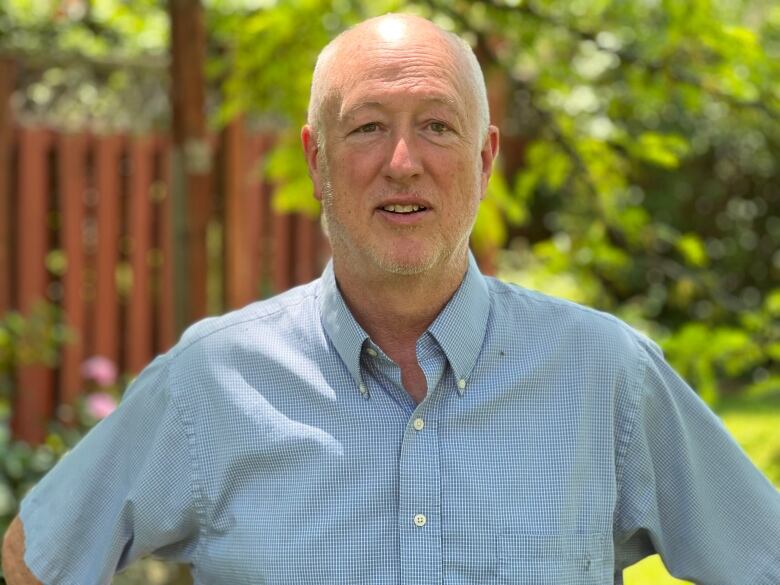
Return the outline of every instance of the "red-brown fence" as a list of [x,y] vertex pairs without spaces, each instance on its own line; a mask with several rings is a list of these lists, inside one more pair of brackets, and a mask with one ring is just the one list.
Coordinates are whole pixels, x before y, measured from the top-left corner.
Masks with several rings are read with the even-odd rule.
[[[111,359],[122,372],[137,373],[153,356],[174,344],[173,281],[169,146],[164,136],[66,134],[43,128],[16,127],[7,143],[6,165],[0,172],[0,286],[0,315],[11,309],[29,312],[36,300],[45,299],[62,306],[67,325],[77,336],[64,349],[57,370],[31,365],[18,370],[13,426],[15,436],[34,442],[40,441],[57,405],[74,401],[84,388],[79,368],[84,359],[97,354]],[[247,134],[242,125],[234,124],[213,141],[217,166],[212,176],[214,253],[221,254],[211,263],[219,276],[213,276],[210,303],[214,311],[232,308],[316,277],[330,252],[315,220],[305,216],[277,214],[271,207],[269,186],[263,182],[257,169],[272,140],[268,136]]]

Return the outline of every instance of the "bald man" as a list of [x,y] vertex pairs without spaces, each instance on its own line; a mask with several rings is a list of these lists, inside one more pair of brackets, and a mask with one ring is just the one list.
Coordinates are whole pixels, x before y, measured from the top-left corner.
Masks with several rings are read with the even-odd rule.
[[99,425],[27,496],[6,540],[4,562],[10,583],[103,584],[132,560],[147,554],[191,564],[196,584],[325,583],[395,584],[494,583],[566,585],[622,583],[622,568],[656,551],[675,575],[704,584],[780,583],[780,505],[777,491],[748,461],[716,418],[669,367],[654,344],[611,316],[481,276],[467,244],[498,148],[498,130],[490,125],[484,83],[474,54],[461,40],[416,17],[390,15],[368,21],[342,34],[322,51],[316,66],[303,147],[334,257],[320,279],[271,299],[191,327],[173,349],[150,364],[128,390],[118,410]]

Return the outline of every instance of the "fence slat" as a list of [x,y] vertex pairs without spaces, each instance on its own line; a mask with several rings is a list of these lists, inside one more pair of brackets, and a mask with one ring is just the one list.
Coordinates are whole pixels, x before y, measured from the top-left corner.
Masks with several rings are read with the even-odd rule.
[[125,366],[127,371],[133,374],[137,374],[152,357],[152,337],[149,254],[151,249],[151,224],[152,216],[150,191],[152,182],[153,160],[153,145],[149,138],[137,138],[129,146],[131,171],[127,213],[128,219],[128,235],[130,239],[130,263],[133,275],[127,317],[127,326],[128,334],[125,348],[126,354]]
[[85,357],[82,333],[85,328],[85,317],[83,291],[84,285],[85,255],[83,234],[85,213],[84,197],[87,186],[87,136],[82,134],[61,134],[57,140],[58,162],[57,170],[59,190],[59,198],[58,205],[62,219],[61,228],[61,245],[67,261],[65,273],[62,278],[63,293],[62,306],[67,326],[76,334],[71,343],[63,348],[60,373],[60,402],[73,405],[80,392],[82,384],[80,366]]
[[315,267],[314,246],[316,233],[313,221],[306,215],[301,213],[296,215],[295,222],[295,228],[296,232],[295,243],[295,259],[293,269],[294,271],[296,284],[303,284],[313,279],[317,271]]
[[162,200],[159,204],[159,220],[157,224],[156,242],[162,253],[162,264],[158,267],[160,288],[156,306],[157,331],[156,352],[167,351],[176,341],[176,331],[174,314],[174,292],[173,235],[172,200],[170,188],[171,176],[170,143],[168,139],[162,139],[158,141],[159,175],[164,190],[162,194]]
[[280,292],[292,287],[291,268],[292,253],[291,246],[292,241],[293,217],[289,214],[284,214],[272,212],[271,220],[272,224],[273,248],[272,246],[273,269],[272,279],[274,292]]
[[263,157],[264,141],[262,135],[254,135],[249,137],[246,143],[247,161],[246,169],[247,177],[247,214],[250,219],[247,231],[250,270],[249,275],[251,286],[252,300],[256,300],[261,294],[260,286],[262,281],[264,268],[263,247],[265,210],[263,205],[264,187],[260,171],[260,165]]
[[257,189],[258,219],[257,223],[258,229],[256,253],[257,260],[256,264],[258,273],[257,281],[260,287],[258,291],[260,298],[269,294],[272,288],[272,262],[273,246],[271,196],[271,185],[262,177],[260,166],[271,145],[271,139],[261,138],[255,141],[256,153],[254,171],[258,180]]
[[120,318],[116,279],[116,272],[119,258],[120,216],[120,159],[122,152],[123,141],[121,136],[104,136],[95,145],[95,180],[97,195],[97,219],[98,245],[96,253],[96,291],[92,324],[95,329],[93,334],[94,344],[91,353],[109,358],[115,363],[119,363],[120,336],[116,333],[120,330]]
[[245,305],[254,298],[254,283],[251,277],[251,262],[252,258],[250,236],[252,218],[249,201],[251,194],[248,188],[249,183],[244,122],[240,118],[229,123],[222,135],[223,141],[222,156],[224,163],[224,179],[223,183],[225,212],[224,217],[225,224],[223,228],[225,268],[224,272],[225,284],[225,306],[230,309]]
[[48,246],[48,206],[49,172],[48,161],[49,135],[46,130],[27,128],[20,130],[20,174],[18,200],[19,241],[17,248],[19,254],[18,275],[18,295],[21,311],[28,311],[34,302],[45,297],[48,280],[45,262]]
[[[34,307],[35,303],[45,298],[48,281],[46,258],[48,247],[48,207],[49,171],[48,160],[49,136],[47,131],[38,129],[21,129],[20,134],[20,173],[18,199],[18,268],[17,295],[22,313],[27,313]],[[17,391],[15,396],[13,430],[16,437],[29,442],[37,443],[45,439],[45,425],[53,413],[53,372],[41,365],[25,365],[17,371]]]
[[316,258],[318,271],[318,275],[322,273],[323,268],[332,254],[330,243],[321,226],[321,219],[318,223],[318,225],[315,245],[317,251]]

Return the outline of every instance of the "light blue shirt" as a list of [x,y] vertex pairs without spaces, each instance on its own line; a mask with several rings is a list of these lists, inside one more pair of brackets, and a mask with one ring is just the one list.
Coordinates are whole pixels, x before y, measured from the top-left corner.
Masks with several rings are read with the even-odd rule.
[[208,319],[191,327],[172,350],[156,359],[133,383],[116,412],[103,421],[28,494],[20,511],[27,535],[26,563],[45,584],[82,585],[109,583],[114,572],[145,553],[192,564],[196,584],[463,584],[598,585],[622,582],[621,569],[656,550],[676,576],[707,585],[780,584],[780,495],[744,455],[717,419],[664,361],[656,345],[611,316],[481,276],[472,258],[460,288],[417,344],[417,356],[428,385],[428,395],[418,406],[403,390],[400,370],[355,322],[338,290],[331,265],[319,280],[220,318]]

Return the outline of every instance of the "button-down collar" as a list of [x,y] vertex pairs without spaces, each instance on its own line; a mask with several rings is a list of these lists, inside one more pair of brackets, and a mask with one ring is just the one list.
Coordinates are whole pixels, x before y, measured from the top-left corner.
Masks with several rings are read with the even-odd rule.
[[[477,361],[483,342],[490,310],[489,294],[485,280],[480,272],[473,255],[469,253],[467,272],[458,289],[428,329],[442,348],[459,383],[459,392],[463,392],[465,383]],[[366,388],[360,370],[360,355],[369,336],[352,315],[337,286],[332,260],[323,271],[319,296],[319,305],[323,327],[336,350],[352,376],[358,388]]]
[[483,345],[490,309],[490,298],[486,282],[479,269],[473,255],[469,252],[469,263],[467,272],[459,288],[428,329],[443,349],[458,382],[459,392],[463,392],[465,384],[475,365]]
[[368,335],[355,319],[346,304],[337,285],[331,259],[325,267],[321,280],[321,286],[319,294],[319,306],[322,323],[327,335],[361,391],[365,395],[364,391],[366,387],[360,371],[360,356],[364,342],[368,339]]

